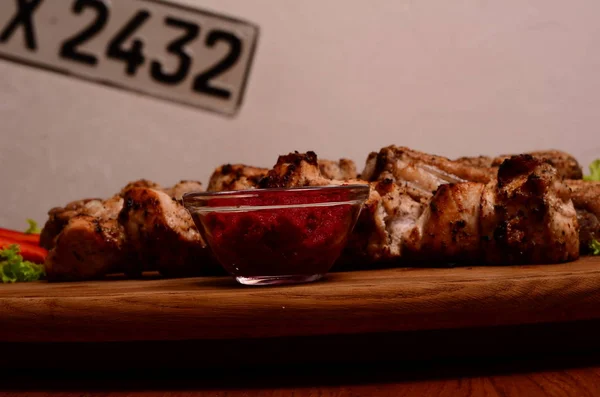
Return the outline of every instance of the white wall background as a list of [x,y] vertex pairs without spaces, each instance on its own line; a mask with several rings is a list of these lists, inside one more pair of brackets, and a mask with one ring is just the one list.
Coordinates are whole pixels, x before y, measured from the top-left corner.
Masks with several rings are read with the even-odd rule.
[[506,153],[557,147],[572,153],[585,165],[600,155],[600,22],[600,1],[596,0],[370,0],[184,0],[180,1],[256,22],[261,26],[261,35],[244,105],[237,119],[227,119],[206,112],[79,81],[0,60],[0,226],[24,228],[27,216],[44,222],[47,209],[81,197],[109,196],[130,180],[145,177],[167,185],[182,179],[206,180],[216,165],[229,161],[264,166],[273,165],[278,154],[313,149],[323,158],[350,157],[362,165],[368,152],[393,143],[450,156]]

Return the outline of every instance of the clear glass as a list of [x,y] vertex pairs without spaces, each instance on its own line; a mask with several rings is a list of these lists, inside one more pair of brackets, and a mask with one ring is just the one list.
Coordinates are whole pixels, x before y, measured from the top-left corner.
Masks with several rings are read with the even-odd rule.
[[278,189],[257,189],[240,191],[191,193],[184,195],[183,201],[203,237],[222,266],[239,282],[246,285],[272,285],[311,282],[323,278],[340,255],[355,224],[363,204],[369,194],[369,185],[348,185]]

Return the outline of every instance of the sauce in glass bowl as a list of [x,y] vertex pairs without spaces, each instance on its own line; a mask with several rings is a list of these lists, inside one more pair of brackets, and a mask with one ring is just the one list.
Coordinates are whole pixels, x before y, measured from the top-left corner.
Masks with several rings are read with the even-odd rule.
[[316,281],[326,274],[340,255],[356,222],[362,206],[369,193],[369,185],[341,185],[336,186],[291,188],[285,189],[257,189],[241,191],[209,193],[191,193],[184,196],[183,200],[200,232],[223,267],[242,284],[254,285],[284,284]]

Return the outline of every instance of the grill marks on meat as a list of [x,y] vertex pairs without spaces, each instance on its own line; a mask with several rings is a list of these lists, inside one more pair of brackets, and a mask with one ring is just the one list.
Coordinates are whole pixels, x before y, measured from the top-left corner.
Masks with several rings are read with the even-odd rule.
[[[298,182],[285,179],[285,173],[288,172],[293,175],[295,168],[305,163],[318,166],[318,170],[321,176],[330,180],[334,180],[343,181],[357,178],[356,166],[352,160],[346,159],[341,159],[337,161],[325,160],[316,160],[316,155],[313,151],[305,154],[295,152],[284,156],[280,156],[275,166],[271,169],[254,167],[241,164],[228,164],[218,167],[213,173],[210,178],[207,191],[228,191],[261,188],[265,186],[275,187],[276,185],[283,186],[287,183]],[[262,181],[267,176],[269,180]]]
[[46,261],[49,278],[55,280],[78,280],[99,278],[110,273],[124,272],[131,277],[137,277],[145,270],[158,270],[166,276],[185,276],[194,275],[203,270],[201,264],[206,262],[206,270],[214,273],[215,267],[202,240],[189,214],[178,200],[185,193],[202,189],[201,183],[193,181],[182,181],[171,188],[162,190],[159,185],[145,180],[129,183],[118,195],[104,201],[97,199],[70,203],[64,208],[50,210],[49,219],[42,232],[46,234],[46,242],[51,250]]
[[411,234],[413,228],[424,209],[426,201],[415,196],[411,188],[394,183],[390,178],[382,181],[369,183],[370,189],[369,197],[364,205],[356,225],[351,235],[347,246],[340,260],[342,265],[358,266],[378,262],[385,263],[400,258],[404,253],[404,239]]
[[124,195],[124,206],[119,215],[119,222],[123,227],[128,244],[135,258],[136,269],[129,269],[130,273],[137,274],[149,270],[157,270],[164,275],[171,276],[200,274],[202,269],[200,264],[208,258],[206,245],[202,240],[187,210],[169,195],[159,190],[144,188],[131,188]]
[[177,200],[182,200],[183,195],[187,193],[200,191],[204,190],[201,182],[189,180],[182,180],[172,187],[170,188],[164,189],[164,192],[171,197]]
[[341,181],[357,179],[357,172],[355,163],[351,160],[343,158],[337,161],[325,160],[318,159],[318,163],[320,172],[322,176],[328,179]]
[[486,262],[491,264],[510,263],[552,263],[563,262],[577,259],[579,255],[579,229],[576,213],[570,195],[570,190],[563,182],[556,169],[546,162],[530,155],[519,155],[504,161],[499,168],[497,184],[488,184],[484,190],[481,214],[482,223],[483,251]]
[[[574,157],[564,152],[556,150],[550,150],[546,151],[536,151],[525,153],[541,159],[548,163],[557,170],[558,176],[563,179],[580,179],[583,177],[582,168]],[[503,155],[494,159],[492,165],[494,167],[499,167],[503,162],[505,160],[511,157],[510,155]]]
[[569,180],[565,182],[572,191],[571,195],[577,214],[580,227],[580,235],[581,253],[590,253],[590,245],[593,240],[600,240],[600,182],[579,180]]
[[376,181],[390,178],[395,182],[404,182],[415,188],[428,192],[434,191],[441,185],[447,183],[457,183],[468,181],[486,183],[490,180],[493,173],[490,169],[474,167],[450,160],[444,157],[426,154],[403,147],[391,146],[382,149],[377,153],[373,152],[368,156],[365,168],[361,174],[362,178],[369,181]]
[[404,242],[410,252],[409,256],[414,260],[425,260],[433,262],[454,262],[473,263],[481,260],[481,253],[480,210],[482,193],[485,185],[478,183],[467,182],[455,184],[446,184],[439,187],[420,218]]
[[[368,166],[364,175],[377,175],[374,182],[368,182],[371,190],[349,242],[342,261],[360,261],[377,262],[407,259],[434,262],[451,262],[501,264],[538,263],[552,263],[573,260],[578,257],[579,246],[577,217],[567,188],[555,169],[548,163],[530,155],[516,156],[504,161],[499,168],[498,176],[485,183],[470,182],[440,183],[429,197],[420,190],[451,168],[443,158],[424,164],[411,160],[419,156],[411,154],[408,162],[404,156],[404,149],[384,151],[384,166],[378,166],[380,173],[370,173]],[[296,152],[279,158],[278,163],[262,182],[265,188],[304,186],[318,186],[337,183],[321,176],[314,153],[301,154]],[[423,166],[437,167],[435,174],[427,176],[428,168]],[[392,177],[377,180],[387,173]],[[461,176],[468,176],[469,172],[463,170]],[[470,173],[483,179],[481,173]],[[412,168],[410,173],[404,172],[407,167]],[[402,184],[396,183],[400,176]]]
[[329,184],[331,180],[323,177],[320,171],[317,156],[314,152],[300,153],[296,151],[287,155],[279,156],[276,164],[259,183],[259,188],[277,188],[311,186],[320,186]]
[[56,238],[68,223],[70,219],[84,212],[86,204],[93,206],[103,203],[101,199],[84,199],[71,202],[64,207],[56,207],[49,210],[48,215],[49,217],[44,226],[41,232],[40,239],[40,245],[48,250],[52,249],[55,245]]
[[215,192],[220,191],[242,190],[256,188],[262,178],[266,176],[268,169],[248,166],[241,164],[227,164],[217,168],[213,173],[210,178],[207,190]]
[[42,230],[40,238],[40,245],[49,250],[54,247],[56,238],[67,225],[72,218],[82,215],[87,215],[104,219],[116,219],[122,207],[123,203],[122,197],[130,188],[137,187],[142,187],[160,189],[159,185],[145,179],[141,179],[136,181],[128,183],[118,194],[106,200],[96,198],[73,201],[64,207],[56,207],[51,209],[48,213],[49,217]]
[[45,263],[47,275],[50,281],[68,281],[96,279],[113,272],[118,271],[126,254],[125,238],[121,225],[114,219],[102,219],[87,215],[80,215],[71,219],[68,224],[58,236],[56,246],[50,251]]
[[[577,259],[581,236],[582,252],[592,239],[600,237],[600,184],[575,180],[562,181],[566,177],[580,178],[580,167],[570,156],[558,151],[535,152],[531,155],[465,158],[454,161],[396,146],[389,146],[376,153],[371,152],[359,181],[353,162],[343,159],[337,161],[319,160],[314,152],[295,152],[279,157],[272,170],[229,163],[216,169],[208,185],[211,191],[351,184],[369,184],[370,194],[338,265],[380,263],[399,261],[452,262],[485,264],[553,263]],[[119,194],[107,200],[91,199],[73,202],[62,208],[53,208],[42,232],[42,246],[52,249],[46,261],[50,278],[68,280],[98,278],[108,273],[125,271],[130,276],[138,276],[143,270],[158,270],[169,277],[220,272],[187,212],[179,201],[186,192],[202,190],[200,182],[182,181],[167,190],[145,179],[128,184]]]
[[[548,150],[544,151],[536,151],[525,153],[541,159],[547,162],[557,170],[559,177],[566,179],[581,179],[583,175],[581,166],[574,157],[564,152],[556,150]],[[512,155],[502,155],[497,157],[477,156],[479,157],[462,157],[456,160],[456,162],[469,166],[480,168],[484,168],[491,169],[494,175],[501,164],[506,160],[512,157]]]

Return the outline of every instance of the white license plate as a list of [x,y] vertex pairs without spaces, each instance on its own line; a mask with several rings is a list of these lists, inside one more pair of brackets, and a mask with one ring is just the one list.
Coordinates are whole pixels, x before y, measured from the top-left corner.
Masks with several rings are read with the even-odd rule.
[[157,0],[0,0],[0,57],[85,79],[231,115],[235,114],[241,104],[259,32],[258,26],[246,22]]

